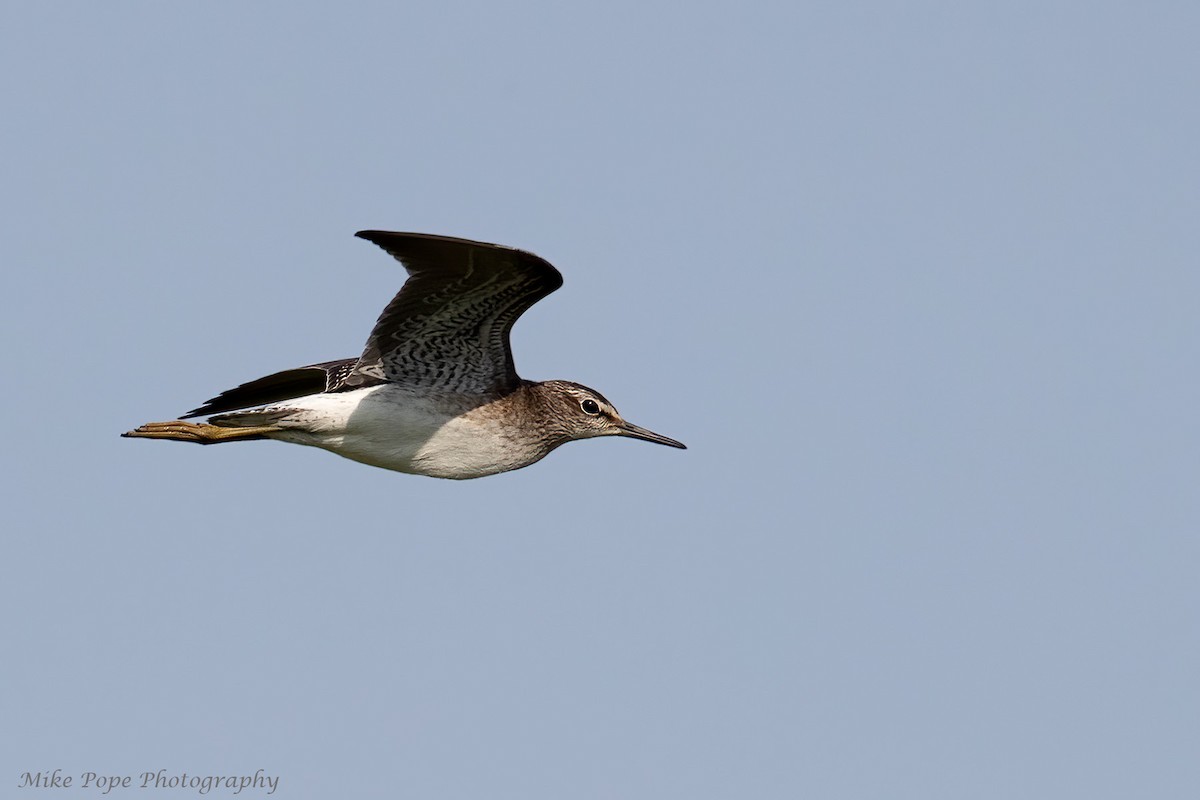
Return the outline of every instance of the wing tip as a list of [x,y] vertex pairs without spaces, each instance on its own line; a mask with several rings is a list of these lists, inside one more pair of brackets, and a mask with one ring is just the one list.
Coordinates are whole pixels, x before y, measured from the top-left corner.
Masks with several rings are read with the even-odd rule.
[[389,244],[400,243],[404,240],[411,242],[422,242],[430,244],[457,245],[523,253],[529,255],[533,254],[515,247],[496,243],[440,234],[372,229],[366,229],[355,232],[355,237],[363,239],[387,249]]
[[357,231],[354,235],[356,237],[372,243],[379,245],[381,239],[389,233],[385,231],[369,229]]

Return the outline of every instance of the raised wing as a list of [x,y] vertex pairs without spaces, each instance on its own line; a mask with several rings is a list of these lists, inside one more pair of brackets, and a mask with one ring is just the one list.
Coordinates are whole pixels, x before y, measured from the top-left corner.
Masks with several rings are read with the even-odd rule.
[[403,264],[411,277],[381,314],[351,375],[345,380],[345,389],[382,379],[397,384],[462,393],[504,395],[519,386],[508,337],[513,324],[529,307],[561,286],[562,276],[552,265],[531,253],[493,244],[427,234],[363,231],[355,235],[380,246]]

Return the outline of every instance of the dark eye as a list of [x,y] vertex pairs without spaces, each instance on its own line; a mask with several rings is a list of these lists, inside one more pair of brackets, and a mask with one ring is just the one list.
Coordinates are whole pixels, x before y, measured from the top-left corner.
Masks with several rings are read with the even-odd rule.
[[600,413],[600,407],[593,399],[584,399],[580,405],[582,410],[589,415],[596,415]]

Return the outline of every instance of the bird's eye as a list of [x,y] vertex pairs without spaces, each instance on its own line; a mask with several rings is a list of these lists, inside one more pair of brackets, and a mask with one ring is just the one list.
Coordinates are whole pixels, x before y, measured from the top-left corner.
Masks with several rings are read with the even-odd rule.
[[590,415],[596,415],[600,413],[600,408],[596,401],[589,399],[584,399],[580,405],[581,409],[586,413]]

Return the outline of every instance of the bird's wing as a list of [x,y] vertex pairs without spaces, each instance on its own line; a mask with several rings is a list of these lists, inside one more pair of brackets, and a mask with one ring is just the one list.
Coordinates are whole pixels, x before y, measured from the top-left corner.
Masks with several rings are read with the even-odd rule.
[[514,365],[508,336],[514,323],[530,306],[563,285],[560,273],[546,261],[530,253],[493,244],[426,234],[362,231],[355,235],[382,247],[405,266],[410,278],[381,314],[352,373],[347,377],[343,389],[382,380],[403,385],[472,394],[507,394],[520,383]]
[[280,372],[240,385],[206,401],[204,405],[180,416],[184,419],[276,403],[302,396],[334,391],[342,387],[358,360],[353,358],[316,364]]

